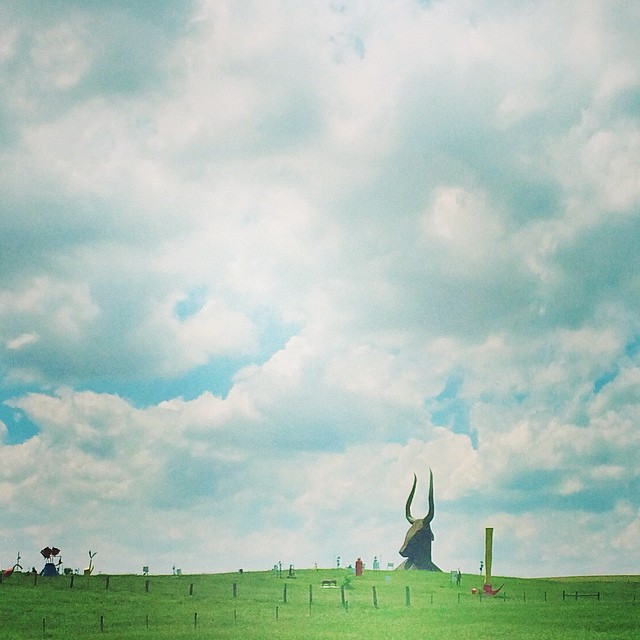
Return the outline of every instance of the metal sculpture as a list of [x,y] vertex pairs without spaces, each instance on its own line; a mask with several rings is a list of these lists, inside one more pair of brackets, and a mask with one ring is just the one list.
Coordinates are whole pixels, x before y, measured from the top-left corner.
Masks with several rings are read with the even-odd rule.
[[483,587],[483,594],[492,596],[498,594],[503,585],[494,590],[492,587],[492,559],[493,537],[493,527],[485,527],[485,559],[484,563],[485,569],[485,581]]
[[21,565],[19,564],[21,559],[20,552],[18,552],[16,562],[11,568],[8,568],[2,571],[2,578],[6,578],[11,576],[17,567],[21,570],[23,569]]
[[[62,563],[62,558],[58,556],[61,550],[56,547],[48,547],[48,546],[40,551],[41,555],[45,558],[45,564],[40,574],[43,576],[50,576],[50,577],[59,575],[58,568]],[[58,557],[57,565],[53,563],[56,557]]]
[[84,568],[83,573],[84,576],[90,576],[92,573],[94,568],[93,563],[93,559],[97,552],[92,552],[90,549],[88,553],[90,559],[88,567]]
[[414,519],[411,514],[411,506],[417,483],[417,478],[415,474],[413,484],[406,505],[406,517],[411,526],[405,537],[404,543],[399,552],[401,556],[408,558],[398,567],[404,569],[414,569],[438,572],[442,571],[432,561],[431,555],[434,536],[430,526],[435,514],[433,494],[433,475],[430,468],[430,484],[428,497],[429,509],[428,513],[424,518]]

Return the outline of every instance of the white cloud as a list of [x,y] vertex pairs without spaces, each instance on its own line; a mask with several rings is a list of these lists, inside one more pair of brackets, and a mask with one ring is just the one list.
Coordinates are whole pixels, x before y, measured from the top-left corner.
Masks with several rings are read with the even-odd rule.
[[91,63],[92,51],[83,35],[81,27],[68,23],[62,24],[35,34],[30,56],[37,74],[37,82],[45,86],[49,85],[56,89],[68,89],[76,85]]
[[[428,466],[434,470],[436,495],[434,560],[443,567],[476,571],[485,521],[496,525],[497,570],[525,574],[619,570],[634,560],[629,541],[637,529],[637,465],[638,206],[638,48],[633,11],[594,0],[574,5],[446,2],[314,5],[272,1],[249,7],[218,1],[124,12],[100,5],[29,15],[16,6],[4,17],[0,45],[0,84],[7,100],[1,125],[0,232],[7,241],[0,258],[0,326],[3,411],[0,453],[0,501],[13,520],[4,540],[38,548],[54,539],[83,567],[87,548],[98,548],[103,570],[135,570],[145,564],[194,570],[268,568],[276,562],[331,564],[335,556],[394,559],[405,532],[404,503],[414,471],[420,479],[415,512],[425,509]],[[27,422],[37,434],[20,443]]]
[[468,268],[482,268],[500,257],[500,246],[506,246],[508,242],[503,229],[493,207],[489,206],[482,194],[470,193],[459,187],[444,187],[435,190],[434,201],[424,223],[425,231],[429,238],[434,236],[451,252],[445,255],[445,260],[451,260],[451,269],[455,269],[456,265],[463,264]]
[[162,375],[172,375],[206,363],[212,356],[251,352],[255,349],[256,343],[255,328],[250,320],[242,313],[229,308],[224,301],[213,298],[206,301],[197,313],[182,319],[175,316],[175,298],[172,297],[162,303],[151,307],[147,316],[132,333],[131,341],[144,352],[157,354],[158,373]]
[[6,347],[9,349],[20,349],[33,343],[38,341],[39,337],[38,333],[24,333],[11,339],[6,342]]

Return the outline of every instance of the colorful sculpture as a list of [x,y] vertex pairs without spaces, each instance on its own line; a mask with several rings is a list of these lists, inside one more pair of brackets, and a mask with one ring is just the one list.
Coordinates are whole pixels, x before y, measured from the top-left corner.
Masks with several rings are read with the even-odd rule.
[[19,563],[21,558],[20,553],[21,552],[18,552],[16,562],[11,568],[8,568],[2,571],[2,577],[5,578],[9,577],[12,575],[16,568],[18,568],[22,571],[22,567]]
[[415,569],[438,572],[442,571],[433,562],[431,556],[433,536],[430,524],[434,518],[435,512],[433,494],[433,475],[430,468],[430,482],[428,498],[429,508],[428,514],[424,518],[414,519],[411,514],[411,506],[417,483],[417,478],[415,474],[413,484],[406,505],[406,517],[411,526],[406,536],[399,554],[408,559],[397,568],[402,569]]
[[[40,551],[41,555],[45,558],[45,564],[40,574],[43,576],[55,576],[59,575],[57,567],[62,564],[62,558],[58,556],[60,549],[53,547],[46,547]],[[56,557],[58,557],[57,565],[53,562]]]

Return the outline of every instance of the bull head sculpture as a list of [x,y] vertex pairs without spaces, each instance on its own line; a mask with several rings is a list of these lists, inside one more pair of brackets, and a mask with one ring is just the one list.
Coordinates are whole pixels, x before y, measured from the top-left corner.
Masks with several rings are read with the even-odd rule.
[[427,515],[423,518],[416,519],[411,516],[411,506],[417,483],[417,478],[415,474],[413,484],[406,505],[406,517],[411,526],[405,537],[404,543],[399,551],[400,555],[408,559],[400,566],[405,569],[417,569],[431,571],[441,571],[432,561],[431,556],[432,542],[434,538],[430,524],[435,514],[433,494],[433,475],[430,469],[430,484],[428,498],[429,510]]

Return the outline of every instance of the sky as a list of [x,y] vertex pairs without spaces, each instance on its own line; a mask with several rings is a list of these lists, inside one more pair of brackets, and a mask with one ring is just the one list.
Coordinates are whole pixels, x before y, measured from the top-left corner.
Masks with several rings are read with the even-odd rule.
[[317,0],[177,0],[135,1],[1,0],[0,30],[0,565],[42,568],[41,548],[57,545],[66,567],[83,569],[92,549],[97,572],[195,573],[336,565],[402,562],[398,553],[406,532],[405,503],[416,473],[415,518],[426,514],[430,468],[434,478],[433,561],[441,568],[479,574],[486,526],[494,526],[493,573],[498,576],[640,574],[640,4],[603,0]]

